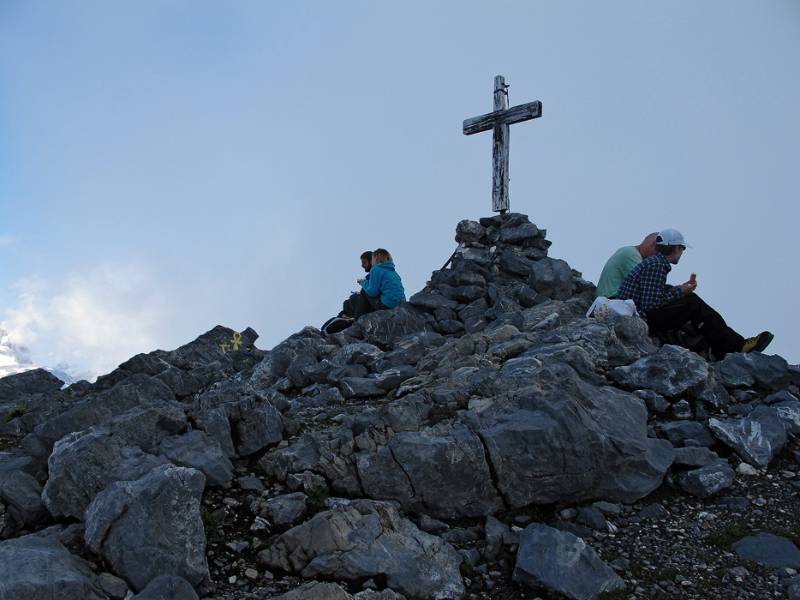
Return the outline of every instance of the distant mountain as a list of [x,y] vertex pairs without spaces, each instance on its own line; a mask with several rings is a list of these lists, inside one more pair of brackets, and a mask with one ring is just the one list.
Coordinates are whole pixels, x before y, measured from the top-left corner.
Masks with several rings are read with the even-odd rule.
[[67,384],[74,383],[77,379],[73,376],[69,374],[70,366],[65,364],[59,364],[54,368],[46,367],[42,367],[31,360],[30,353],[28,349],[24,346],[12,343],[8,332],[0,327],[0,378],[19,373],[39,368],[43,368],[52,373]]

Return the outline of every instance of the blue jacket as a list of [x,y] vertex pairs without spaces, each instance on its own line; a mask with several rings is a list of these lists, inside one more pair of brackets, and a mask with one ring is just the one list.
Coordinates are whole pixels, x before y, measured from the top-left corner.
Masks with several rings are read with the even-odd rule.
[[369,272],[369,278],[361,282],[362,288],[367,295],[374,297],[379,296],[382,304],[389,308],[394,308],[401,302],[406,300],[402,283],[400,276],[396,273],[394,263],[390,261],[374,265]]

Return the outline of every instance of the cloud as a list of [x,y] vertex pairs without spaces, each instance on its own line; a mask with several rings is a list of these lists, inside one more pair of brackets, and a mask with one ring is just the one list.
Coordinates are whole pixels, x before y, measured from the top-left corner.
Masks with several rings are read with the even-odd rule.
[[155,348],[159,332],[166,320],[153,278],[145,269],[135,265],[102,265],[77,273],[69,274],[54,285],[35,277],[19,281],[14,285],[18,292],[17,305],[5,311],[5,319],[0,325],[7,330],[12,341],[29,347],[35,362],[46,365],[67,363],[75,370],[88,371],[95,376],[109,371],[134,354]]

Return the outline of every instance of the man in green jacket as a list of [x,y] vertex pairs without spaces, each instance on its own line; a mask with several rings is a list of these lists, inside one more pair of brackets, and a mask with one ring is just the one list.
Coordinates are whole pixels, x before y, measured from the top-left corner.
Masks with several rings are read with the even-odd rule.
[[619,249],[609,258],[604,267],[597,285],[595,297],[603,296],[609,298],[616,296],[622,282],[629,272],[644,259],[654,255],[656,251],[656,241],[658,237],[658,231],[647,235],[638,246],[625,246]]

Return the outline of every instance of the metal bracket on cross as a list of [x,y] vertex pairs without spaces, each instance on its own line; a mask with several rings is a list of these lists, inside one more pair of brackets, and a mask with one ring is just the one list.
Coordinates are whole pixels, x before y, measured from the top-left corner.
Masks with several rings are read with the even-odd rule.
[[509,174],[509,146],[510,136],[509,125],[541,117],[542,113],[542,103],[537,101],[508,108],[508,87],[503,76],[497,75],[494,81],[494,112],[463,120],[463,134],[469,135],[493,129],[493,174],[492,197],[492,211],[503,213],[509,210],[509,196],[508,192]]

